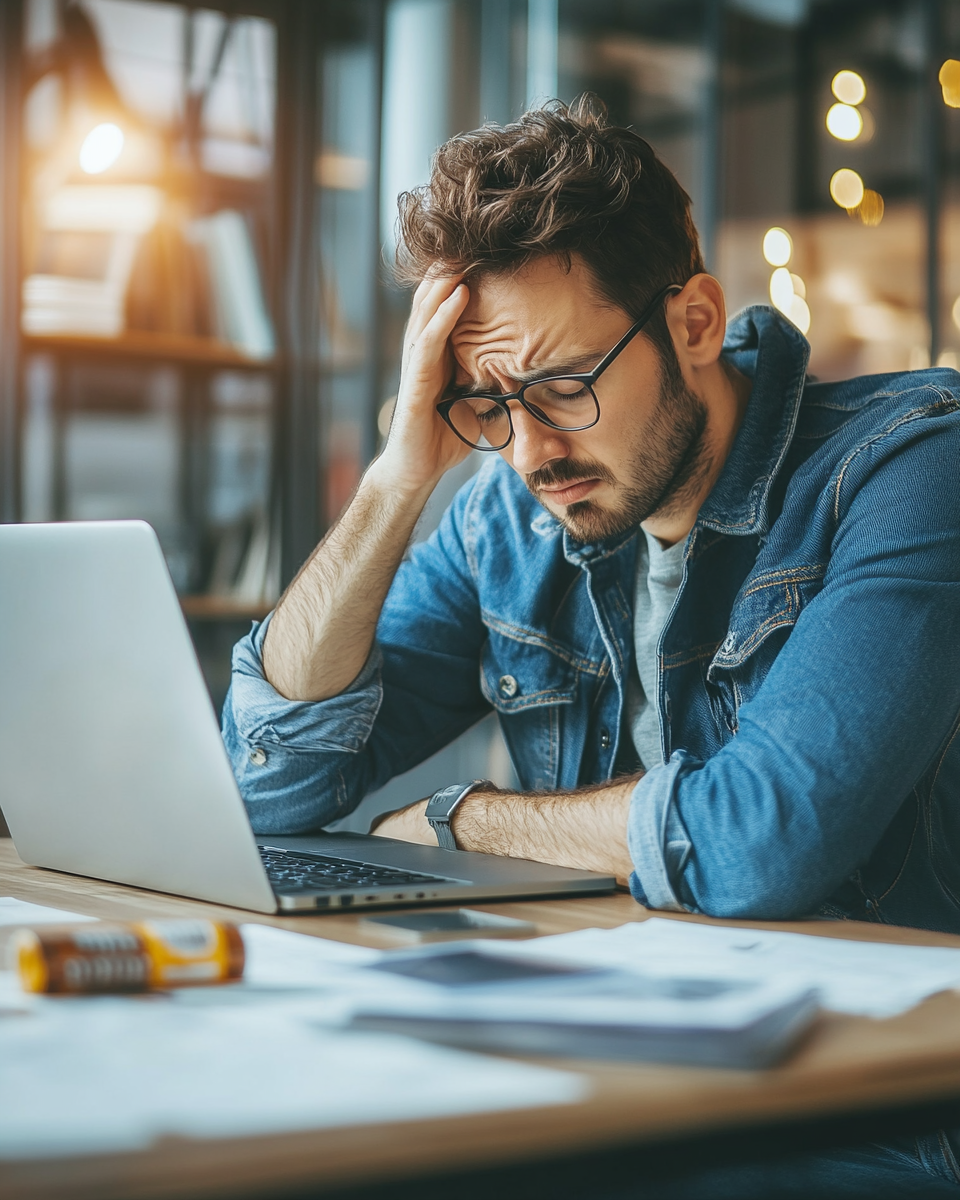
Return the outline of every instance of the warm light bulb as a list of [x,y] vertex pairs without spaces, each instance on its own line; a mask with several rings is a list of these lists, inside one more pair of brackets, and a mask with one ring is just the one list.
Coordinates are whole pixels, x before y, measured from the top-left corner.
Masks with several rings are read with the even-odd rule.
[[839,140],[846,141],[852,141],[857,139],[863,131],[863,119],[860,113],[856,108],[844,103],[835,103],[828,111],[826,117],[826,126],[831,135]]
[[773,271],[770,279],[769,290],[772,303],[780,311],[789,316],[792,304],[795,297],[794,286],[790,272],[784,267],[779,267]]
[[960,61],[953,59],[948,59],[943,64],[939,72],[938,78],[942,88],[944,102],[950,107],[960,108]]
[[99,174],[106,170],[116,162],[122,152],[124,144],[124,134],[118,126],[112,123],[103,123],[98,125],[88,133],[80,149],[79,160],[82,170],[89,174]]
[[849,70],[842,70],[834,76],[831,85],[831,90],[838,101],[848,105],[858,105],[866,98],[866,86],[861,76],[856,72]]
[[775,267],[782,267],[788,264],[792,255],[792,240],[786,230],[779,227],[771,227],[764,235],[762,246],[763,255],[768,264]]
[[848,210],[856,208],[864,198],[864,186],[861,178],[854,170],[843,168],[834,173],[830,181],[830,195],[839,206]]

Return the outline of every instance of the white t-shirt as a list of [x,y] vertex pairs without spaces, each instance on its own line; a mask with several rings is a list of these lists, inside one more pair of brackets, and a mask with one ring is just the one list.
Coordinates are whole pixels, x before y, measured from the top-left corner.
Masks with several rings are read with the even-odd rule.
[[627,690],[627,710],[634,745],[645,769],[649,770],[663,763],[657,698],[658,678],[657,650],[661,633],[673,606],[681,582],[685,539],[664,550],[656,538],[642,530],[645,540],[639,547],[634,599],[634,641],[636,670],[631,674]]

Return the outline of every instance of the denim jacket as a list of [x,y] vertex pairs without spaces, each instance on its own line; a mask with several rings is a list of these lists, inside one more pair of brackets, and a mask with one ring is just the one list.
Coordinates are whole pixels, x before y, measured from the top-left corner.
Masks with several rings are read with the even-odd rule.
[[[634,896],[647,906],[731,917],[782,918],[815,913],[960,931],[960,375],[947,368],[821,384],[805,377],[809,346],[794,327],[769,308],[756,307],[731,321],[724,355],[753,382],[751,398],[730,455],[686,542],[682,584],[660,641],[658,702],[664,763],[646,772],[634,789],[628,831]],[[386,601],[372,654],[361,674],[343,694],[319,703],[287,702],[265,681],[260,660],[266,621],[238,644],[222,729],[254,829],[263,833],[313,830],[349,812],[366,793],[426,758],[495,708],[523,789],[567,789],[613,777],[630,738],[624,695],[633,660],[632,608],[637,531],[592,544],[578,543],[531,497],[520,477],[494,455],[453,501],[437,532],[404,560]]]

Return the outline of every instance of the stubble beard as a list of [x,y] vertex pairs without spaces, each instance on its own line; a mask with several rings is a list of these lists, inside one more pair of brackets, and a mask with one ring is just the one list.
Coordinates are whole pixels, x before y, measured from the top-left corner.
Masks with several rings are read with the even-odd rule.
[[526,477],[527,487],[542,504],[541,488],[595,477],[614,488],[620,501],[613,507],[605,507],[588,498],[568,505],[563,515],[552,513],[576,540],[586,543],[603,540],[631,531],[655,514],[665,518],[682,509],[696,493],[714,464],[706,436],[708,417],[706,406],[686,385],[675,356],[671,359],[661,352],[661,378],[656,408],[643,433],[632,432],[631,472],[628,480],[620,481],[602,463],[561,458]]

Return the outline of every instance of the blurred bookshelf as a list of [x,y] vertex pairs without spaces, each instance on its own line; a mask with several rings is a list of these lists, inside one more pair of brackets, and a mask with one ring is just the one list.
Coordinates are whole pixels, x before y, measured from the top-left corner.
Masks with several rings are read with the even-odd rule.
[[381,385],[379,318],[379,138],[383,3],[378,0],[228,0],[203,6],[147,0],[13,0],[0,6],[0,134],[6,167],[0,201],[6,291],[0,298],[0,419],[0,521],[144,519],[158,534],[216,706],[227,687],[231,646],[252,621],[262,619],[351,491],[375,448]]

